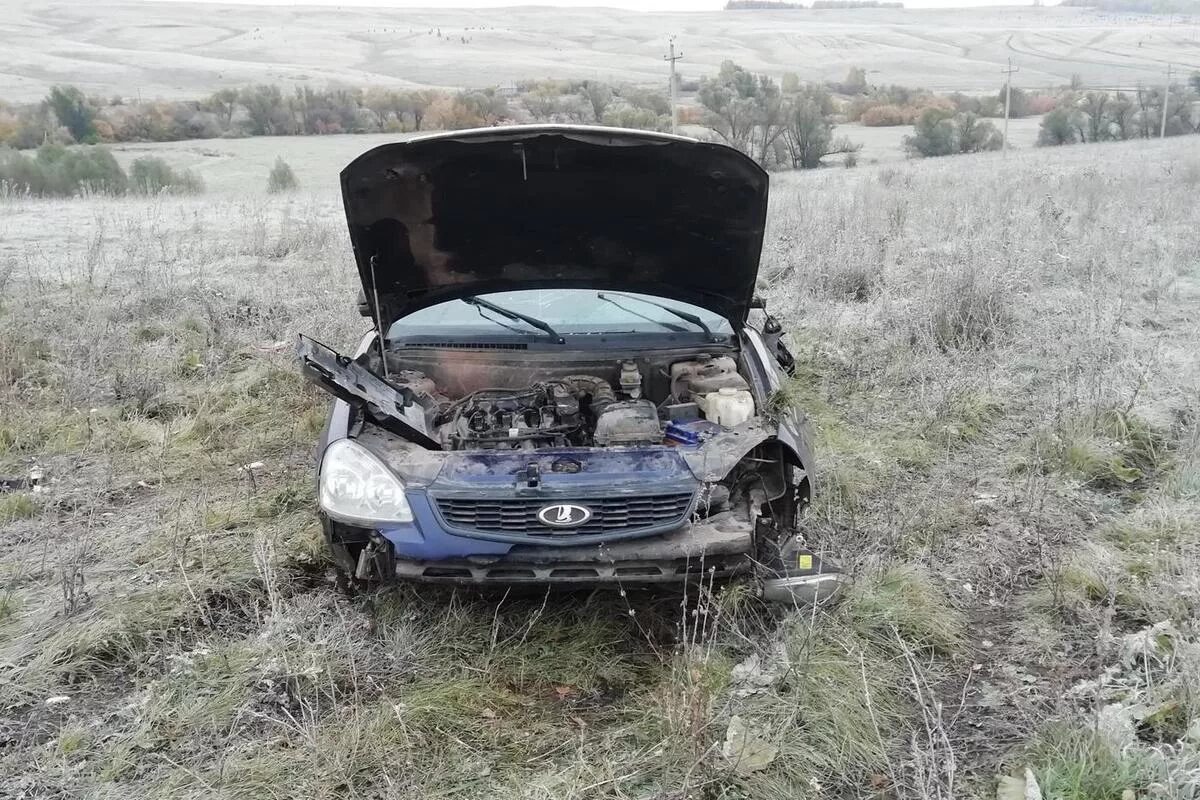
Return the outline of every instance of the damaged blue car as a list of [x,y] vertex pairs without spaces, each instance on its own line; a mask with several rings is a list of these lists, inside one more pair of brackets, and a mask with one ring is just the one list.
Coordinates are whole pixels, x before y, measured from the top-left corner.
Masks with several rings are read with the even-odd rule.
[[797,529],[814,488],[813,459],[803,413],[778,401],[793,361],[755,289],[767,209],[768,174],[738,150],[679,136],[593,127],[523,126],[432,135],[376,148],[355,159],[341,174],[344,205],[362,290],[358,310],[375,324],[351,356],[301,336],[300,355],[305,375],[336,397],[318,453],[319,514],[329,546],[340,567],[360,581],[402,580],[469,585],[676,585],[689,580],[751,575],[768,599],[814,601],[832,594],[841,575],[813,553]]

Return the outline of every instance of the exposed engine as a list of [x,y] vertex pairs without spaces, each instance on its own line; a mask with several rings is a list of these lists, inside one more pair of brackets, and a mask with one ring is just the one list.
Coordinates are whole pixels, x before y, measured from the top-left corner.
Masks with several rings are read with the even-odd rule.
[[533,449],[545,447],[636,446],[670,442],[695,445],[703,432],[737,425],[754,415],[753,399],[733,357],[701,354],[691,359],[651,366],[654,373],[648,381],[636,362],[626,360],[604,365],[612,380],[592,374],[547,377],[522,388],[492,387],[472,389],[451,401],[431,377],[411,369],[392,374],[392,382],[409,390],[426,413],[429,434],[449,450],[501,449]]
[[475,391],[448,405],[435,420],[444,444],[450,449],[503,448],[507,449],[590,444],[592,426],[616,400],[612,387],[601,378],[590,376],[570,376],[564,379],[534,384],[524,389],[486,388]]

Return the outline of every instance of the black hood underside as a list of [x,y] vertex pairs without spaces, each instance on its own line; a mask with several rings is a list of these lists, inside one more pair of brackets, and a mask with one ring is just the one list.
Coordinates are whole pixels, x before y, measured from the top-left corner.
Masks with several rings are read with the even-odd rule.
[[354,160],[342,173],[343,198],[358,268],[373,316],[384,326],[413,311],[451,299],[499,291],[540,288],[590,288],[631,291],[677,299],[713,310],[740,327],[754,292],[766,213],[768,177],[750,158],[730,148],[679,137],[625,130],[563,126],[529,126],[450,133],[377,147]]

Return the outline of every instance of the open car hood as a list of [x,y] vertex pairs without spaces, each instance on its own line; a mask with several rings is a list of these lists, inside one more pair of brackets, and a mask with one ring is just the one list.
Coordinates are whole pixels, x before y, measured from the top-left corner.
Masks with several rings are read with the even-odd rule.
[[357,264],[370,312],[384,328],[413,311],[452,299],[499,291],[544,288],[593,288],[636,292],[681,300],[718,312],[737,328],[744,322],[754,291],[766,215],[768,176],[753,160],[731,148],[682,137],[631,130],[576,126],[523,126],[451,132],[376,147],[357,158],[341,172],[343,199]]

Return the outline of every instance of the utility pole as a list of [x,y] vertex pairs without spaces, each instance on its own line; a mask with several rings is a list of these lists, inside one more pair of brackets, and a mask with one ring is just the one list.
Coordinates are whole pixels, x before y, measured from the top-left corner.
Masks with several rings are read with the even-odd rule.
[[1019,72],[1019,67],[1013,67],[1011,56],[1007,60],[1007,67],[1001,71],[1006,75],[1005,82],[1005,97],[1004,118],[1003,141],[1003,153],[1006,158],[1009,146],[1008,124],[1010,113],[1011,81],[1011,75],[1015,72]]
[[669,93],[671,113],[671,129],[672,133],[677,133],[678,123],[677,101],[676,94],[676,61],[682,59],[683,55],[682,51],[676,53],[675,48],[675,38],[673,34],[669,38],[669,54],[663,56],[664,60],[668,61],[670,66],[669,89]]
[[1163,107],[1161,119],[1160,134],[1160,138],[1165,138],[1165,134],[1170,94],[1170,82],[1172,71],[1172,64],[1169,63],[1167,68],[1166,77],[1166,81],[1164,85],[1164,90]]

